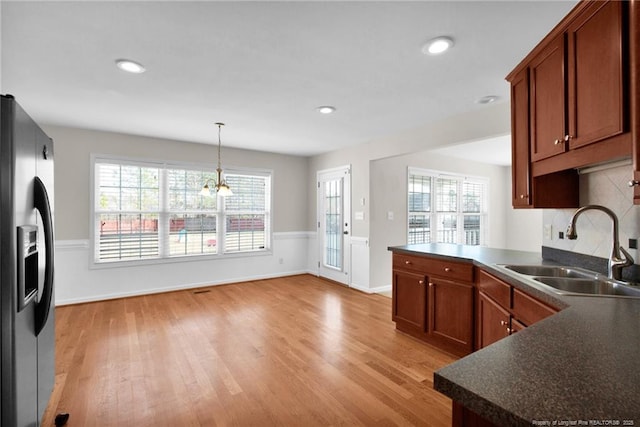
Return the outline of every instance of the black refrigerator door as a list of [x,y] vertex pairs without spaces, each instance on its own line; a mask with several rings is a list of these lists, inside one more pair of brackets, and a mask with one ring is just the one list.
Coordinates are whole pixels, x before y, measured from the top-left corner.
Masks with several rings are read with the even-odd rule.
[[38,365],[38,347],[35,332],[35,299],[18,311],[17,253],[18,227],[37,225],[37,212],[34,208],[34,178],[36,174],[36,125],[12,98],[2,96],[2,102],[2,178],[2,212],[1,216],[3,244],[1,255],[3,268],[2,277],[2,374],[2,426],[31,427],[37,425]]

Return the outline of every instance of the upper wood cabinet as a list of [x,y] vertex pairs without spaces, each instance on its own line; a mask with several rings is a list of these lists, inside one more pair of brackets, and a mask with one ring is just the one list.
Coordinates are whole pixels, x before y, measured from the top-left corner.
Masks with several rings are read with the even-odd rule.
[[[636,0],[628,1],[581,1],[506,78],[511,84],[513,153],[513,207],[577,207],[578,182],[576,170],[582,167],[628,157],[634,154],[636,179],[640,178],[640,151],[638,137],[640,133],[640,114],[638,110],[640,54],[640,14]],[[524,152],[525,143],[529,147],[528,164]],[[557,188],[562,188],[565,196],[556,195]],[[527,126],[529,130],[528,142],[523,131]],[[640,179],[636,192],[640,203]],[[528,87],[523,83],[528,79]]]
[[531,154],[533,162],[621,134],[625,131],[625,93],[626,81],[624,73],[625,61],[623,40],[622,1],[591,2],[569,25],[565,31],[554,38],[536,55],[529,65],[531,76]]
[[512,204],[514,208],[530,208],[534,207],[547,208],[569,208],[578,207],[578,175],[573,171],[562,171],[533,178],[531,174],[530,131],[529,68],[525,68],[515,75],[511,83],[512,127]]
[[530,109],[531,127],[531,157],[533,162],[564,152],[565,126],[565,57],[564,34],[557,37],[539,54],[534,58],[529,67],[531,75],[531,105]]
[[626,131],[628,116],[625,111],[625,97],[628,92],[628,85],[624,70],[626,66],[625,50],[626,34],[623,41],[623,1],[593,2],[569,26],[567,33],[568,55],[568,130],[569,148],[573,149],[621,134]]
[[515,76],[511,83],[511,94],[512,116],[511,124],[512,140],[512,203],[514,207],[531,207],[531,188],[530,165],[529,142],[529,88],[528,69],[525,68]]

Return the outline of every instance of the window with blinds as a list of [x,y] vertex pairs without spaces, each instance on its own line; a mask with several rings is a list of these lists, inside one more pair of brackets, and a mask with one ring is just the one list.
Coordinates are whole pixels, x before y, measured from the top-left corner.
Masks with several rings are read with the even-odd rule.
[[159,235],[160,193],[160,169],[156,167],[147,167],[138,165],[102,163],[95,166],[95,173],[98,184],[95,210],[97,233],[96,259],[104,261],[157,258],[160,252]]
[[243,174],[228,173],[225,179],[233,191],[233,196],[224,199],[225,207],[224,211],[225,221],[225,252],[229,253],[261,250],[265,249],[267,242],[267,230],[266,225],[269,221],[270,177]]
[[420,169],[410,168],[408,178],[408,236],[407,240],[408,244],[439,242],[472,245],[485,245],[487,216],[486,199],[488,184],[488,180],[483,178],[461,176]]
[[94,235],[93,242],[95,263],[138,261],[189,256],[215,256],[269,250],[270,244],[271,173],[263,171],[237,170],[226,174],[226,179],[234,194],[225,198],[216,195],[204,196],[200,193],[205,182],[214,182],[217,173],[187,165],[142,162],[103,158],[95,158],[93,162],[94,191],[93,215]]

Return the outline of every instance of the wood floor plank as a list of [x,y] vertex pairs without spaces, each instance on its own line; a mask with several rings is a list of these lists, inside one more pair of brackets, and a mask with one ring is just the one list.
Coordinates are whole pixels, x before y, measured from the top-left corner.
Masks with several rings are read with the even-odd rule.
[[70,412],[69,426],[195,426],[327,426],[350,425],[403,426],[408,425],[451,426],[451,401],[432,389],[433,371],[454,361],[454,357],[396,331],[391,318],[391,300],[385,296],[365,294],[310,275],[296,276],[75,305],[56,308],[56,385],[43,421],[43,426],[51,426],[56,413]]

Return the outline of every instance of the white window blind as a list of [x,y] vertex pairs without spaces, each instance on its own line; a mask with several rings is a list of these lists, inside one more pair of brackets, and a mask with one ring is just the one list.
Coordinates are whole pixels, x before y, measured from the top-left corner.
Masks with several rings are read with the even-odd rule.
[[268,250],[270,245],[271,172],[241,170],[225,175],[234,195],[223,198],[216,195],[214,190],[212,197],[200,195],[204,183],[209,181],[210,187],[216,176],[215,172],[190,166],[97,158],[93,160],[94,192],[93,216],[94,228],[94,263],[101,263],[170,258],[189,256],[216,256]]
[[261,176],[227,173],[226,178],[227,183],[233,190],[233,196],[225,199],[225,253],[261,250],[265,248],[267,243],[267,230],[266,225],[269,221],[270,178],[266,176]]
[[166,245],[169,256],[208,254],[217,254],[217,197],[205,197],[200,194],[203,184],[215,177],[215,173],[201,171],[177,169],[167,169],[166,173],[168,192],[168,241]]
[[408,244],[439,242],[472,245],[485,245],[487,214],[486,203],[488,180],[481,178],[473,178],[442,173],[433,171],[410,168],[408,178],[408,229],[407,240]]
[[135,165],[104,163],[96,165],[96,175],[98,186],[95,211],[98,235],[96,252],[96,258],[104,261],[155,258],[159,255],[159,224],[160,203],[159,168]]

